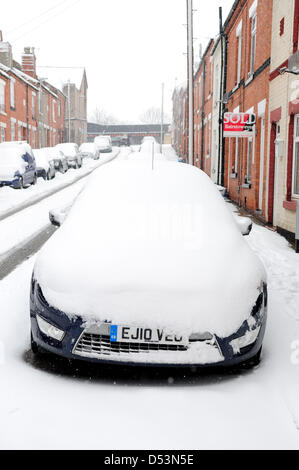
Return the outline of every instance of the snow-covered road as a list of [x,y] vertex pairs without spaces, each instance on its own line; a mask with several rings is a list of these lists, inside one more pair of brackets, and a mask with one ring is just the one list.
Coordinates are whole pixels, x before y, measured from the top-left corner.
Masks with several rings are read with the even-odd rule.
[[[265,228],[254,225],[252,233],[248,238],[248,242],[264,261],[269,275],[269,319],[262,364],[252,371],[218,373],[175,370],[158,372],[153,369],[100,368],[93,366],[74,366],[70,369],[67,362],[60,360],[34,360],[29,349],[29,287],[34,257],[25,263],[0,283],[1,310],[0,351],[0,449],[61,449],[65,448],[74,449],[220,449],[237,448],[299,449],[299,365],[291,360],[292,346],[299,338],[299,258],[283,238]],[[43,207],[42,212],[47,211],[49,207]]]

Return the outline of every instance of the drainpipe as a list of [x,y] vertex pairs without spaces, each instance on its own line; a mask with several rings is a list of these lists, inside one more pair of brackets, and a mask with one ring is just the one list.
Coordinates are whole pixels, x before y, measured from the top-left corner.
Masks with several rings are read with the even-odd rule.
[[205,96],[206,76],[206,62],[204,58],[203,67],[203,86],[202,105],[202,111],[201,115],[202,119],[202,123],[201,142],[201,170],[204,170],[204,126],[205,114],[204,110],[205,102]]
[[296,238],[295,242],[296,246],[296,253],[299,253],[299,201],[297,201],[296,218]]
[[28,145],[30,143],[29,128],[29,87],[27,83],[26,86],[26,115],[27,133],[27,141]]
[[226,72],[226,63],[224,68],[224,45],[223,43],[225,39],[223,32],[222,7],[219,7],[219,22],[221,53],[221,71],[220,88],[219,111],[219,121],[218,144],[218,170],[217,181],[218,185],[224,186],[223,162],[224,158],[223,145],[224,145],[223,132],[223,115],[224,105],[223,101],[224,97],[224,75]]

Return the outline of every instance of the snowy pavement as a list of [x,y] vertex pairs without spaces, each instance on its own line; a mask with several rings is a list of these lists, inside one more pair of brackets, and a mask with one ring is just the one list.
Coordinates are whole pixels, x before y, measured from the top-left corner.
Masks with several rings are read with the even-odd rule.
[[[35,257],[24,263],[0,283],[1,314],[0,347],[0,449],[228,449],[299,449],[299,366],[292,356],[295,341],[299,342],[299,258],[282,237],[264,227],[254,225],[251,235],[246,240],[261,258],[267,268],[269,280],[269,319],[261,365],[252,371],[205,372],[178,370],[132,369],[98,367],[74,364],[71,368],[67,361],[50,359],[35,360],[30,352],[29,295],[30,278]],[[56,197],[55,204],[75,196],[70,193],[66,196],[62,190]],[[44,201],[38,205],[41,214],[48,211],[48,206],[41,207]]]

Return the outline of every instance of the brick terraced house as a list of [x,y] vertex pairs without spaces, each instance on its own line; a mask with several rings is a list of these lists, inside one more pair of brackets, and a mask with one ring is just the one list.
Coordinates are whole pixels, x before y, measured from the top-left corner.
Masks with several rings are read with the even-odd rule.
[[30,48],[25,48],[22,57],[22,65],[13,60],[12,47],[8,42],[4,42],[0,31],[0,141],[26,140],[33,148],[37,148],[54,145],[64,141],[64,133],[65,97],[63,93],[45,81],[38,79],[36,72],[36,60],[34,49]]
[[[299,28],[299,0],[236,0],[222,28],[221,34],[209,42],[198,68],[194,73],[194,164],[206,172],[216,184],[224,184],[230,198],[238,204],[265,222],[273,226],[290,240],[294,241],[296,228],[296,211],[299,195],[299,54],[298,46]],[[173,132],[176,149],[180,156],[188,154],[188,116],[184,112],[184,103],[188,103],[187,92],[176,89],[173,95]],[[223,138],[223,120],[225,112],[254,114],[256,118],[255,136],[243,138],[239,137]]]

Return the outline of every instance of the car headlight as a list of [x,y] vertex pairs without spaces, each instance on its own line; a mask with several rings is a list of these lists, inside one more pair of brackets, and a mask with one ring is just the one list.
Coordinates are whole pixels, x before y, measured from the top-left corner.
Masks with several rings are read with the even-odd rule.
[[251,315],[247,321],[246,329],[247,329],[246,333],[239,337],[234,339],[230,342],[230,346],[233,348],[234,354],[239,354],[243,348],[253,345],[257,340],[261,330],[264,320],[266,314],[267,296],[267,290],[266,285],[262,285],[260,289],[262,291],[259,296],[253,309]]
[[41,332],[47,336],[60,342],[62,341],[65,335],[65,332],[63,331],[46,321],[38,315],[36,315],[38,325]]
[[239,354],[241,350],[242,349],[255,343],[259,335],[261,329],[261,325],[259,327],[253,330],[249,331],[243,336],[239,338],[235,339],[230,342],[231,347],[233,348],[234,354]]

